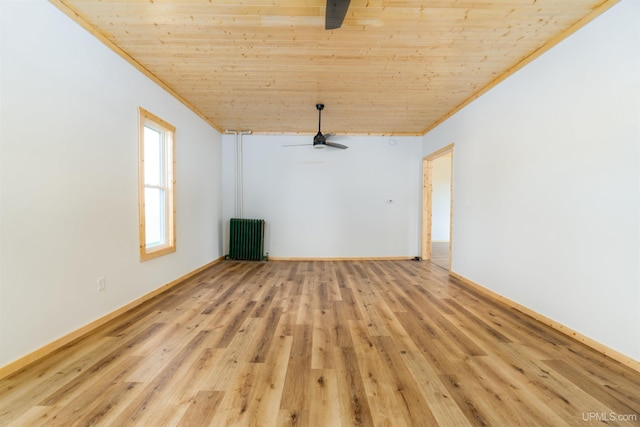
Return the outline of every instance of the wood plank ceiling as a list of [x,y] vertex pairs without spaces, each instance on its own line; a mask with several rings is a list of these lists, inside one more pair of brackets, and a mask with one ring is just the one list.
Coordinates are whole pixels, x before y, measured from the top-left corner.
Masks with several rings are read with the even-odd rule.
[[352,0],[342,28],[329,31],[324,29],[325,0],[50,0],[120,53],[170,90],[217,129],[249,129],[257,133],[315,133],[317,126],[316,102],[327,104],[323,114],[323,131],[346,134],[421,135],[517,69],[615,3],[610,0]]

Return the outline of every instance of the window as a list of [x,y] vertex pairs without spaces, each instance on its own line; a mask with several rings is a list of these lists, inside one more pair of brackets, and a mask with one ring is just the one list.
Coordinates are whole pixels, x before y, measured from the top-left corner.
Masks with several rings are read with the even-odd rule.
[[174,140],[175,127],[143,109],[139,107],[140,134],[139,139],[139,210],[140,244],[140,257],[142,261],[175,252],[176,248],[175,239],[175,221],[174,188],[175,183]]

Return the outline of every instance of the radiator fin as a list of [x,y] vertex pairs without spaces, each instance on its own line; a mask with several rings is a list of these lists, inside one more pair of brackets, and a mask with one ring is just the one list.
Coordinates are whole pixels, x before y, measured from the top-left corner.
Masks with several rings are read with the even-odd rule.
[[264,247],[264,237],[265,221],[261,219],[249,219],[231,218],[230,224],[229,258],[236,260],[252,260],[259,261],[263,259]]

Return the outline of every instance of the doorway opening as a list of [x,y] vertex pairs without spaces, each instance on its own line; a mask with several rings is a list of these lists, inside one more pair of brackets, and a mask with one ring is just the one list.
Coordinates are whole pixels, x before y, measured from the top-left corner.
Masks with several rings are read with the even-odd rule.
[[423,199],[422,222],[422,239],[421,258],[437,265],[450,271],[452,259],[453,209],[453,166],[454,144],[451,144],[423,158]]

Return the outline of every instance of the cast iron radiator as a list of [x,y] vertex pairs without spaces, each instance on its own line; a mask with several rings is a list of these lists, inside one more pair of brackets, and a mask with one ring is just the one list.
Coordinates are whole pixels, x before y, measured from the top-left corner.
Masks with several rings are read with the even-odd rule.
[[227,258],[237,260],[254,260],[259,261],[263,259],[264,247],[264,239],[265,221],[261,219],[249,219],[231,218],[230,223],[230,233],[229,254]]

